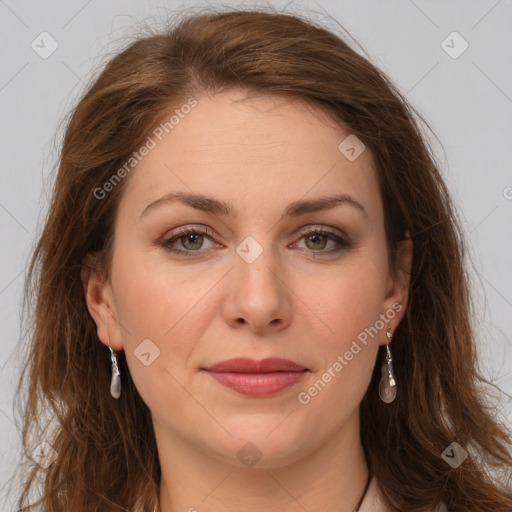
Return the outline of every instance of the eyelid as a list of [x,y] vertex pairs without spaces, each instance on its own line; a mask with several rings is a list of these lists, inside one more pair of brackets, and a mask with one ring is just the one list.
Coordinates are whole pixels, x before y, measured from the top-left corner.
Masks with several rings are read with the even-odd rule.
[[[346,233],[346,232],[335,227],[322,224],[311,224],[299,229],[294,235],[295,239],[298,236],[304,236],[310,233],[333,234],[337,235],[342,238],[346,239],[347,242],[352,242],[351,238]],[[210,227],[197,224],[190,224],[172,229],[169,238],[173,238],[178,235],[182,235],[191,232],[198,232],[202,234],[206,234],[213,238],[218,236]],[[169,230],[165,232],[168,234]]]
[[323,225],[308,225],[308,226],[299,230],[295,236],[303,237],[311,233],[315,233],[329,235],[335,235],[342,239],[348,243],[352,243],[352,239],[347,235],[345,231],[339,229],[331,226]]
[[[317,256],[336,254],[342,250],[353,247],[353,241],[345,232],[335,227],[324,225],[315,225],[313,224],[299,229],[294,235],[295,243],[301,241],[305,236],[318,234],[327,236],[339,246],[334,249],[317,251],[304,249],[302,250]],[[215,232],[207,226],[201,225],[190,224],[173,229],[168,237],[164,235],[158,243],[162,247],[173,254],[193,256],[196,252],[198,256],[203,254],[207,251],[211,251],[211,249],[186,250],[181,249],[171,248],[171,244],[176,242],[180,237],[191,233],[200,234],[206,236],[214,241],[217,236]]]
[[216,237],[217,235],[212,229],[207,226],[205,226],[198,224],[186,224],[188,225],[178,227],[166,232],[166,234],[171,233],[170,239],[180,235],[186,234],[191,232],[203,234],[207,234],[212,237]]

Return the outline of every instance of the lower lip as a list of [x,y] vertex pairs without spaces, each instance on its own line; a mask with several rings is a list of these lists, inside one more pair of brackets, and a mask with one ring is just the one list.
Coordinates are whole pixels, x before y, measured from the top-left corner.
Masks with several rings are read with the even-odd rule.
[[262,396],[274,394],[296,384],[303,378],[307,371],[298,372],[283,372],[261,373],[219,373],[206,371],[220,383],[234,390],[243,394],[257,396]]

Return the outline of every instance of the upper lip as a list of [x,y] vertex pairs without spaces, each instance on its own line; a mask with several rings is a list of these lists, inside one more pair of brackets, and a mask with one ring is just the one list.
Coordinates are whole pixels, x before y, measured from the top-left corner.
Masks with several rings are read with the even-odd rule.
[[235,358],[226,360],[205,368],[205,370],[218,373],[230,372],[235,373],[268,373],[281,371],[286,372],[300,372],[306,370],[304,367],[290,360],[279,358],[267,358],[259,361],[249,358]]

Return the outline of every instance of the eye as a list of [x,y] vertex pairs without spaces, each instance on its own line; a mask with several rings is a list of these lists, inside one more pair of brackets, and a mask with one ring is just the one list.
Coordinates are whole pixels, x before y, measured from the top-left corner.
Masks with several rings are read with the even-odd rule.
[[[341,232],[335,231],[321,227],[316,228],[311,228],[304,230],[299,233],[300,238],[299,241],[304,240],[307,250],[312,253],[328,254],[337,253],[345,249],[353,247],[353,245],[349,238]],[[330,250],[325,250],[330,241],[332,245]]]
[[[205,240],[206,239],[211,241],[214,234],[209,228],[200,228],[189,226],[190,227],[180,228],[174,232],[177,233],[159,244],[166,250],[173,253],[188,256],[194,256],[193,252],[199,252],[203,245]],[[174,246],[179,245],[181,249]]]
[[[188,226],[174,230],[174,235],[162,241],[159,245],[169,252],[180,255],[187,256],[200,256],[204,250],[210,250],[212,246],[204,248],[205,241],[213,242],[214,232],[208,228],[201,228],[192,226]],[[306,246],[305,250],[314,256],[328,255],[340,252],[354,246],[349,238],[343,232],[336,230],[336,231],[322,227],[316,227],[303,230],[299,233],[299,241],[303,240]],[[331,243],[331,248],[327,250],[324,249]]]

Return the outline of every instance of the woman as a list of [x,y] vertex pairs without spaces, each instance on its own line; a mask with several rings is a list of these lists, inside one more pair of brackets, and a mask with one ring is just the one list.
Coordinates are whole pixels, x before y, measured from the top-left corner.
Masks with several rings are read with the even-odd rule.
[[[253,11],[190,16],[167,32],[139,39],[111,60],[74,109],[67,126],[50,212],[30,266],[29,280],[37,300],[31,344],[23,443],[37,464],[26,478],[19,507],[28,510],[30,490],[42,479],[41,510],[94,511],[296,511],[511,511],[511,488],[492,473],[511,466],[510,437],[489,411],[478,374],[462,239],[450,197],[408,104],[384,75],[337,36],[296,16]],[[55,426],[46,429],[39,416],[50,410]]]

